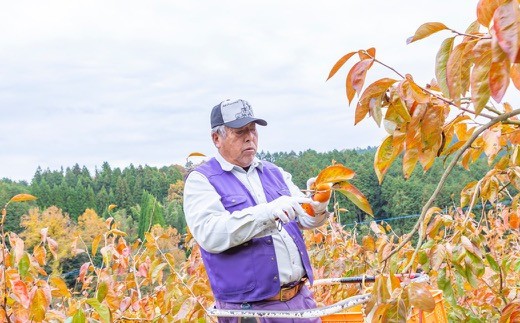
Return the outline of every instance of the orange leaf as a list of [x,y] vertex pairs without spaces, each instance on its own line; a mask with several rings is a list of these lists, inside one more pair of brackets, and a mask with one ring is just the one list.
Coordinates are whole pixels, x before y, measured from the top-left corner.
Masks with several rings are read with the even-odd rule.
[[355,124],[359,123],[366,115],[370,109],[370,107],[375,105],[374,102],[378,100],[381,101],[383,96],[390,86],[396,82],[396,80],[388,78],[384,78],[374,82],[367,87],[361,96],[358,103],[355,114]]
[[417,85],[410,76],[407,76],[407,84],[409,85],[413,99],[419,103],[428,103],[430,100],[430,95],[424,92],[424,90]]
[[515,62],[518,51],[518,47],[520,44],[520,9],[517,1],[507,1],[496,9],[493,16],[493,29],[495,33],[496,39],[499,45],[509,58],[510,62]]
[[477,6],[477,19],[480,24],[488,28],[493,17],[493,15],[498,6],[504,1],[502,0],[480,0]]
[[512,80],[515,87],[519,90],[520,90],[520,64],[513,64],[512,66],[511,64],[510,74],[511,80]]
[[471,74],[470,80],[471,84],[471,97],[475,112],[478,116],[488,102],[490,97],[490,87],[489,83],[490,77],[489,77],[491,65],[491,50],[487,50],[481,55],[477,57],[475,61],[475,65]]
[[497,102],[500,103],[508,87],[510,79],[509,78],[510,64],[506,61],[495,62],[491,63],[489,84],[492,98]]
[[447,63],[451,52],[453,48],[454,38],[455,37],[451,37],[444,40],[436,56],[435,73],[437,80],[437,82],[444,96],[449,97],[449,90],[447,82]]
[[350,104],[356,93],[360,94],[365,80],[366,74],[372,65],[374,61],[373,59],[365,59],[356,63],[350,70],[347,76],[346,83],[346,91],[348,100]]
[[12,202],[22,202],[35,200],[38,199],[34,196],[30,194],[29,194],[21,193],[23,194],[18,194],[12,197],[9,201],[9,203]]
[[340,164],[334,164],[336,165],[329,166],[320,171],[320,172],[316,178],[315,184],[316,186],[323,183],[335,183],[339,182],[346,181],[353,178],[355,174],[353,170],[344,166]]
[[358,52],[351,52],[345,55],[337,61],[331,70],[328,77],[327,76],[327,80],[331,78],[351,57],[357,53]]
[[369,203],[366,197],[353,185],[347,182],[342,182],[337,184],[336,190],[344,195],[352,202],[363,211],[369,215],[373,216],[373,212]]
[[46,251],[44,247],[40,245],[36,245],[33,250],[33,256],[36,260],[38,263],[38,264],[42,266],[46,264]]
[[26,284],[22,281],[21,280],[17,280],[13,282],[11,282],[13,294],[15,295],[18,301],[24,308],[28,309],[30,304],[30,300]]
[[425,23],[418,28],[414,35],[414,36],[409,37],[406,41],[407,45],[415,41],[429,36],[432,34],[442,30],[448,29],[443,23],[435,22],[428,22],[430,23]]

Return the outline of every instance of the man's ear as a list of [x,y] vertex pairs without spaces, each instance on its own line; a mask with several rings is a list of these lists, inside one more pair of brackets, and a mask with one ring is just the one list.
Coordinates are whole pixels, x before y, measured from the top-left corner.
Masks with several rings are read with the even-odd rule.
[[213,142],[216,148],[220,148],[220,138],[218,133],[215,132],[211,134]]

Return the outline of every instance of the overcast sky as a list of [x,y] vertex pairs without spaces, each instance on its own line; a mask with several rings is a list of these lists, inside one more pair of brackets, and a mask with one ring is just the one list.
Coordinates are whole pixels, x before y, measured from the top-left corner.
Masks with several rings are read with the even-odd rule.
[[[250,102],[257,116],[268,120],[268,127],[259,127],[259,151],[286,152],[313,149],[320,152],[377,146],[385,134],[371,119],[354,126],[354,106],[347,105],[344,87],[347,67],[330,80],[325,81],[334,63],[347,52],[376,46],[378,58],[403,73],[411,73],[420,85],[430,81],[434,74],[434,57],[442,40],[451,34],[446,31],[407,46],[405,41],[423,23],[436,20],[462,32],[475,18],[476,0],[445,0],[283,1],[96,1],[14,1],[4,2],[0,14],[0,176],[16,180],[31,180],[37,168],[57,170],[78,164],[90,168],[91,174],[106,161],[113,167],[124,168],[131,164],[157,166],[184,164],[187,156],[196,151],[211,155],[217,153],[210,140],[209,115],[212,107],[226,98],[243,98]],[[394,76],[379,66],[369,77],[378,75]]]

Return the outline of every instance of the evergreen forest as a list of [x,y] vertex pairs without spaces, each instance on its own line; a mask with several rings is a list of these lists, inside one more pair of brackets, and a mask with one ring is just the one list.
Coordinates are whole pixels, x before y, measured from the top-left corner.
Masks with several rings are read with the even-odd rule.
[[[28,193],[37,197],[36,201],[12,205],[5,229],[19,234],[25,229],[21,222],[23,214],[28,214],[30,209],[36,207],[43,211],[52,206],[56,207],[74,222],[87,210],[92,210],[102,218],[112,217],[121,224],[121,229],[129,234],[130,240],[140,237],[155,223],[176,228],[181,234],[186,232],[182,203],[183,180],[192,165],[173,165],[161,167],[137,166],[131,165],[123,169],[111,167],[108,162],[104,162],[100,168],[91,173],[85,166],[75,165],[58,170],[42,169],[38,166],[30,183],[24,181],[16,182],[4,177],[0,182],[0,203],[4,204],[15,194]],[[383,182],[379,184],[373,167],[375,147],[363,149],[337,150],[322,153],[311,150],[300,152],[259,152],[259,158],[273,162],[293,175],[293,181],[303,189],[308,178],[316,176],[320,170],[334,163],[342,164],[357,172],[352,182],[368,199],[374,212],[374,220],[340,194],[333,196],[340,213],[340,222],[347,227],[376,220],[388,221],[398,233],[405,233],[413,224],[422,207],[431,195],[441,176],[447,161],[441,158],[437,159],[433,167],[425,174],[418,168],[408,180],[403,177],[401,160],[397,160],[387,173]],[[488,168],[487,160],[481,159],[468,170],[458,168],[453,172],[436,202],[441,208],[448,208],[459,204],[461,191],[466,184],[483,176]]]

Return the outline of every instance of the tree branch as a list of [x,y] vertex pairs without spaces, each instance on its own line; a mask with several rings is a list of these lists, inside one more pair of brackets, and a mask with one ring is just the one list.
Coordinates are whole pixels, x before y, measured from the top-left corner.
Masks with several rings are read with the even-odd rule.
[[[405,246],[411,240],[413,235],[417,232],[426,215],[428,210],[431,206],[443,187],[449,175],[461,156],[471,145],[478,137],[483,132],[495,124],[504,121],[513,116],[520,114],[520,108],[507,113],[505,113],[492,119],[486,124],[477,129],[468,140],[455,155],[453,159],[444,172],[435,190],[425,205],[424,205],[420,216],[413,228],[404,240],[382,260],[383,263]],[[424,234],[420,234],[418,243],[410,260],[404,271],[408,269],[414,261],[420,247],[424,238]]]

